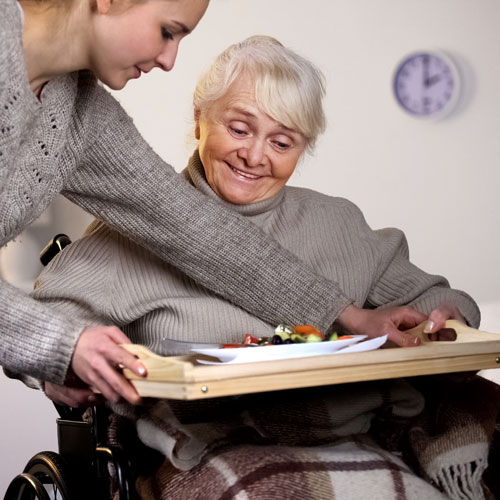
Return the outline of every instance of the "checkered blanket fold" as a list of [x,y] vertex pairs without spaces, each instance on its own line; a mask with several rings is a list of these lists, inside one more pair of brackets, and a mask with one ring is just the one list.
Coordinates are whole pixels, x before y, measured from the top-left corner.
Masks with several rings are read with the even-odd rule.
[[[126,425],[133,425],[147,453],[138,460],[140,476],[136,484],[142,499],[198,499],[279,500],[308,499],[315,500],[338,499],[440,499],[481,500],[485,498],[481,479],[487,464],[489,445],[494,428],[500,400],[499,387],[478,377],[460,381],[445,377],[424,377],[413,381],[392,380],[276,392],[189,402],[156,400],[141,408],[115,407],[115,424],[110,426],[111,439],[124,443],[131,438]],[[158,463],[153,467],[144,457],[155,453],[150,449],[157,450]],[[144,451],[133,451],[138,458]]]

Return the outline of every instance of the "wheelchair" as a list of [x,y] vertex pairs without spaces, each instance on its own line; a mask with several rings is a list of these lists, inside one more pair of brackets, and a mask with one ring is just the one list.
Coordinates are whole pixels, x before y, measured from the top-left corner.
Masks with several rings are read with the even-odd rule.
[[[60,417],[56,420],[59,452],[43,451],[36,454],[28,461],[23,471],[12,480],[7,489],[4,500],[89,500],[109,500],[111,496],[111,476],[109,470],[110,463],[114,470],[115,487],[119,492],[119,500],[139,500],[135,488],[135,478],[130,460],[120,447],[107,445],[107,425],[110,411],[103,407],[93,407],[87,410],[85,419],[82,410],[55,404]],[[40,253],[40,260],[44,266],[71,241],[67,235],[57,234]]]

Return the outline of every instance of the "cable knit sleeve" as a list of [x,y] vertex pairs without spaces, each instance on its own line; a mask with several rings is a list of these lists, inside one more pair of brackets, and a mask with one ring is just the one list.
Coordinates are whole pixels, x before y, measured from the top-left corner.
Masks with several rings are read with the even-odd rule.
[[89,137],[84,149],[79,167],[66,181],[63,194],[89,212],[147,248],[204,286],[271,324],[285,321],[293,324],[310,323],[326,329],[350,302],[336,283],[318,275],[247,220],[210,200],[191,186],[167,164],[160,159],[141,137],[131,120],[112,97],[103,89],[97,87],[88,97],[89,107],[82,121],[88,129],[95,131],[95,138]]
[[444,303],[450,303],[456,305],[470,326],[478,328],[480,320],[480,312],[478,306],[471,297],[464,292],[450,288],[448,281],[443,276],[427,274],[409,261],[409,253],[407,241],[403,233],[396,229],[384,229],[374,232],[376,244],[380,253],[379,276],[370,291],[367,301],[367,305],[374,307],[382,306],[387,307],[405,305],[409,305],[422,312],[427,314]]
[[21,370],[25,373],[37,378],[61,384],[64,380],[76,342],[83,328],[83,323],[69,319],[64,315],[36,301],[5,281],[0,279],[0,309],[2,317],[2,327],[6,328],[6,332],[15,332],[11,335],[2,334],[1,353],[2,365],[14,372]]
[[[95,326],[118,324],[121,319],[113,316],[111,303],[116,291],[122,286],[118,281],[120,274],[115,272],[114,248],[114,239],[108,237],[109,229],[101,225],[94,224],[88,231],[88,236],[73,243],[51,261],[37,279],[32,297],[24,297],[35,314],[25,315],[16,315],[20,324],[16,326],[21,329],[21,317],[29,334],[29,341],[22,345],[26,360],[43,358],[51,360],[42,373],[40,363],[23,366],[24,372],[41,379],[62,383],[78,337],[83,330]],[[22,379],[29,386],[35,386],[32,377],[21,376],[18,372],[8,369],[4,371],[9,377]],[[18,342],[11,345],[12,350],[18,349]],[[23,307],[25,302],[17,302],[17,308]],[[35,336],[43,328],[45,332]],[[126,303],[122,309],[127,310]]]

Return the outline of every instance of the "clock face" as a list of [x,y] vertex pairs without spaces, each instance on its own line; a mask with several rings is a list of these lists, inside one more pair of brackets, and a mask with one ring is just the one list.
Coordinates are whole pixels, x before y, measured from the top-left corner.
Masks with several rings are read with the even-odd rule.
[[415,116],[422,117],[428,117],[440,115],[449,110],[455,102],[458,94],[458,80],[456,71],[453,67],[452,63],[439,54],[424,52],[420,52],[411,55],[404,59],[397,69],[394,78],[394,91],[397,101],[406,111]]

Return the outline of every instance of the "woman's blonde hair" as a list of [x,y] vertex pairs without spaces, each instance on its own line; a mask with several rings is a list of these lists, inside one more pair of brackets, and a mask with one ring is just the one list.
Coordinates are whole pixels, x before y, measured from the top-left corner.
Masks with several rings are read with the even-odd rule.
[[252,36],[239,43],[231,45],[217,57],[209,69],[199,80],[194,93],[193,101],[195,113],[203,113],[208,111],[213,103],[225,95],[233,83],[242,76],[255,83],[255,96],[258,106],[273,119],[302,134],[307,142],[307,149],[313,150],[317,137],[325,130],[326,121],[323,106],[323,99],[325,95],[325,86],[323,74],[314,64],[284,46],[277,40],[268,36]]

